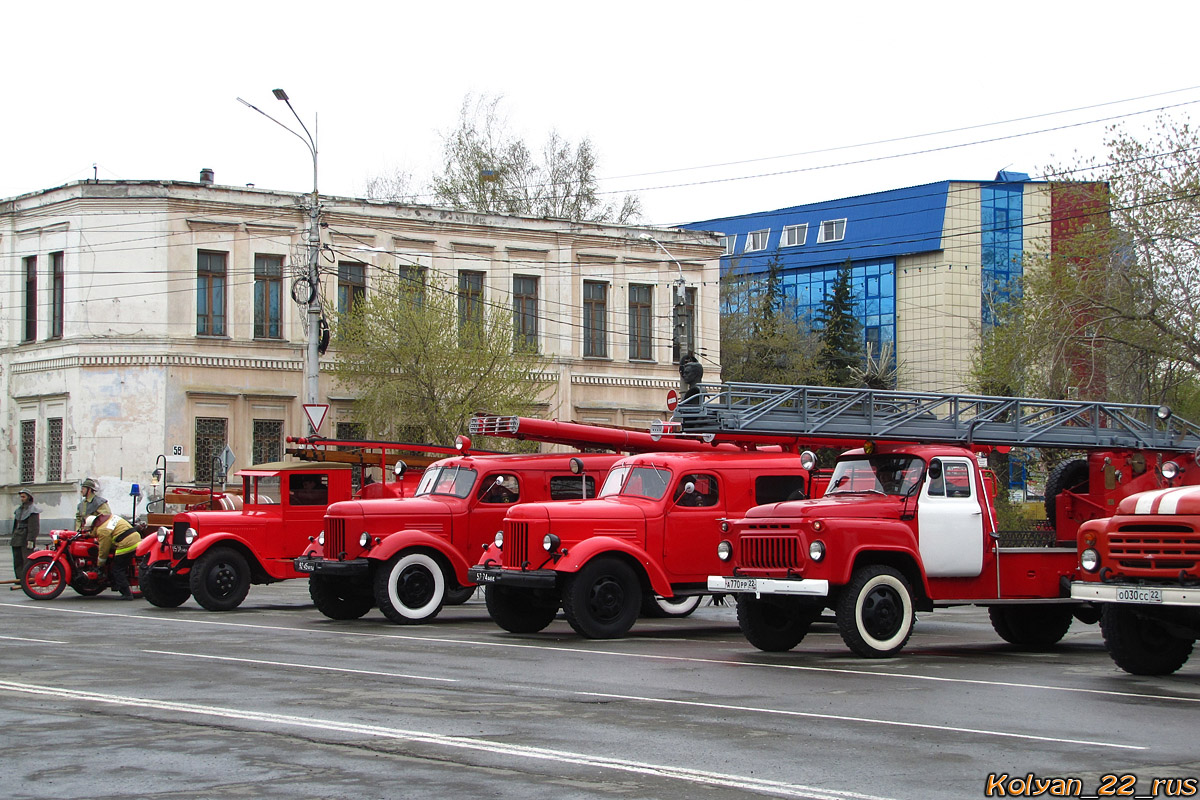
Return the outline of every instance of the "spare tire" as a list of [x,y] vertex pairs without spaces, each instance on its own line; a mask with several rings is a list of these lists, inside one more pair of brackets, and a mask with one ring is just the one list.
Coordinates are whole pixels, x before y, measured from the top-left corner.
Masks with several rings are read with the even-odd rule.
[[1056,498],[1063,490],[1069,490],[1075,493],[1086,493],[1089,489],[1089,481],[1088,464],[1086,459],[1076,459],[1058,464],[1050,472],[1046,481],[1045,494],[1045,507],[1047,520],[1052,528],[1056,526]]

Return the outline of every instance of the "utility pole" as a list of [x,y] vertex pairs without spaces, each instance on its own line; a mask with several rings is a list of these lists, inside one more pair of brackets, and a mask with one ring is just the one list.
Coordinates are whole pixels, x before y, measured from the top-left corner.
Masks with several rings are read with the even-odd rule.
[[304,276],[296,279],[291,287],[292,297],[298,304],[307,306],[308,333],[304,364],[304,392],[306,404],[317,404],[319,399],[319,365],[321,334],[322,304],[320,292],[321,210],[318,186],[318,160],[317,139],[308,129],[291,104],[287,93],[282,89],[273,89],[274,97],[286,104],[304,132],[303,136],[265,112],[242,99],[238,98],[241,103],[270,119],[301,140],[310,152],[313,166],[313,187],[310,200],[307,251],[307,270]]
[[687,323],[684,312],[686,308],[686,281],[681,264],[661,242],[650,234],[642,233],[638,238],[645,241],[650,241],[657,245],[677,266],[679,276],[673,283],[673,302],[675,322],[675,341],[679,341],[680,357],[681,362],[686,355],[694,354],[694,344],[690,340]]

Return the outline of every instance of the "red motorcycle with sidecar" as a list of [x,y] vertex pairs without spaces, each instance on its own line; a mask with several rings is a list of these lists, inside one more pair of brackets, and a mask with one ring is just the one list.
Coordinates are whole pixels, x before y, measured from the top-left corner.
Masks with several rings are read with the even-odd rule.
[[[52,530],[50,547],[35,551],[27,558],[20,580],[22,590],[30,598],[36,600],[50,600],[56,598],[69,586],[81,596],[94,596],[111,587],[111,558],[102,569],[97,566],[98,546],[96,538],[90,534],[66,530]],[[137,559],[129,567],[129,580],[132,591],[138,593]]]

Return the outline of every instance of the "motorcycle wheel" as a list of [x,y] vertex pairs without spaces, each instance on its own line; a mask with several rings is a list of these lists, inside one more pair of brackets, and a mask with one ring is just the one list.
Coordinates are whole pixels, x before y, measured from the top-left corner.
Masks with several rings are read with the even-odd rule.
[[65,570],[61,562],[50,557],[39,557],[27,561],[21,579],[21,587],[25,594],[33,600],[50,600],[58,597],[64,590],[67,584]]
[[77,593],[83,596],[96,596],[103,592],[107,587],[105,583],[101,581],[90,579],[81,575],[70,583],[70,587]]

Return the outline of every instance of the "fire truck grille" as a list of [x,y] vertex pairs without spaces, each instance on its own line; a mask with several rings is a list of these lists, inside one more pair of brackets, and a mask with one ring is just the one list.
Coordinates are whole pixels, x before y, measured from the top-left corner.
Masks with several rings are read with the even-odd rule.
[[187,521],[175,521],[173,525],[172,544],[186,545],[186,532],[189,527]]
[[503,550],[505,567],[520,568],[528,558],[528,549],[529,527],[527,523],[507,522]]
[[1172,525],[1168,526],[1126,525],[1111,536],[1110,551],[1112,557],[1122,568],[1174,574],[1182,570],[1195,571],[1200,563],[1200,536],[1188,526]]
[[325,517],[325,535],[324,556],[329,559],[337,559],[340,554],[346,551],[345,520],[341,518]]
[[799,559],[799,540],[794,536],[743,536],[741,543],[741,566],[749,568],[785,568],[802,566]]

